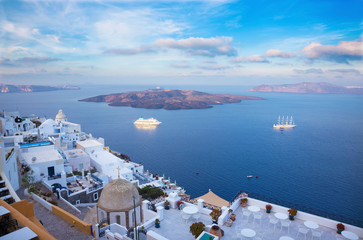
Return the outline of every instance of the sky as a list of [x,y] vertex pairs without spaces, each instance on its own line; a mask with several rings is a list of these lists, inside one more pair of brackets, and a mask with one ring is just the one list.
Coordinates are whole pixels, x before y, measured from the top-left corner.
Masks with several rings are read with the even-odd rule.
[[0,83],[7,84],[75,85],[90,84],[207,85],[243,85],[276,84],[307,82],[327,82],[340,85],[363,86],[363,0],[307,0],[303,1],[289,0],[252,0],[248,1],[218,0],[201,0],[197,1],[181,0],[161,0],[157,1],[139,0],[23,0],[0,0]]

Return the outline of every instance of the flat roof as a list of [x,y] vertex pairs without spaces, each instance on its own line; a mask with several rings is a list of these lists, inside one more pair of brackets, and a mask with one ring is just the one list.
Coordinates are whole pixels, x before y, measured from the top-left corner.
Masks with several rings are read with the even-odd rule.
[[121,159],[115,156],[109,152],[105,150],[98,150],[100,151],[96,151],[90,155],[92,159],[100,164],[104,165],[108,165],[109,164],[114,163],[118,164],[120,160],[121,161],[122,161]]
[[103,144],[94,139],[87,139],[83,141],[77,141],[77,144],[81,145],[84,148],[90,147],[103,146]]
[[66,157],[71,159],[73,158],[84,157],[88,157],[88,154],[86,153],[81,149],[73,149],[69,150],[64,150],[64,155],[65,153]]
[[[25,161],[29,164],[33,164],[51,161],[55,161],[58,160],[63,159],[59,152],[56,150],[45,150],[43,151],[30,152],[22,153],[21,154]],[[32,160],[35,158],[35,161]]]

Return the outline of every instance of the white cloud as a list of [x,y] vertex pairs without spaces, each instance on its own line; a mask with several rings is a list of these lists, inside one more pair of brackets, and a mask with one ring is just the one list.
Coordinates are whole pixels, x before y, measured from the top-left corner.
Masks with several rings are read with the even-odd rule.
[[257,55],[253,55],[246,57],[242,57],[242,56],[234,58],[233,61],[234,62],[238,63],[239,62],[251,62],[262,63],[266,63],[270,62],[263,57],[265,56]]
[[363,44],[362,39],[360,39],[356,41],[341,41],[337,46],[333,45],[323,45],[319,43],[313,42],[311,43],[302,50],[301,50],[308,58],[313,59],[322,59],[330,61],[334,61],[340,63],[349,63],[350,60],[363,60]]
[[185,51],[189,55],[196,55],[213,57],[219,55],[232,56],[236,55],[236,51],[231,45],[232,40],[233,42],[233,37],[221,37],[203,38],[199,38],[191,37],[186,39],[176,40],[171,38],[165,39],[160,39],[155,42],[154,46],[161,48],[170,48],[179,49]]
[[323,73],[322,69],[311,68],[309,69],[293,69],[293,71],[299,74],[321,74]]
[[269,57],[276,57],[287,58],[291,58],[295,56],[295,54],[291,52],[285,52],[281,50],[277,49],[270,49],[268,50],[267,50],[265,54],[264,55],[264,56]]

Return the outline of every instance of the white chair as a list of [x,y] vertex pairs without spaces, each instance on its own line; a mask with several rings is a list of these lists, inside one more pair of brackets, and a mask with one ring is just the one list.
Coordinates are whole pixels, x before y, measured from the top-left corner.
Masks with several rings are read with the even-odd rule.
[[235,227],[235,233],[232,238],[237,240],[241,240],[242,238],[241,229],[237,227]]
[[254,225],[256,221],[259,221],[259,225],[261,225],[262,217],[262,213],[258,212],[253,214],[254,218]]
[[309,229],[303,227],[299,227],[298,230],[296,237],[297,239],[299,235],[303,235],[305,240],[306,240],[307,236],[307,234],[309,231]]
[[275,231],[277,223],[279,222],[279,220],[271,215],[269,217],[269,226],[272,225],[274,226],[274,231]]
[[243,218],[247,217],[246,218],[246,222],[250,221],[249,220],[249,218],[251,214],[251,212],[247,210],[243,211]]
[[263,240],[263,236],[264,234],[260,232],[258,232],[254,238],[254,240]]
[[312,230],[312,239],[317,239],[321,240],[322,232],[317,230]]
[[193,220],[198,221],[200,217],[200,215],[201,214],[197,213],[193,215]]
[[182,212],[182,217],[185,222],[186,223],[187,223],[191,216],[191,215],[183,213]]
[[289,227],[291,223],[291,221],[289,220],[284,220],[282,221],[281,222],[281,226],[280,230],[281,232],[283,228],[286,228],[288,233],[289,233]]

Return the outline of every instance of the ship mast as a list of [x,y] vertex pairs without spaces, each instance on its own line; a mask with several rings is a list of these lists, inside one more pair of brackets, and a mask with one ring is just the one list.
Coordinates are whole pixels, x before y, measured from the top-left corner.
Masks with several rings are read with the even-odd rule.
[[288,125],[288,115],[286,118],[286,125]]
[[280,119],[280,115],[278,118],[278,124],[279,126],[281,122]]
[[281,126],[282,125],[284,124],[284,116],[282,116]]

